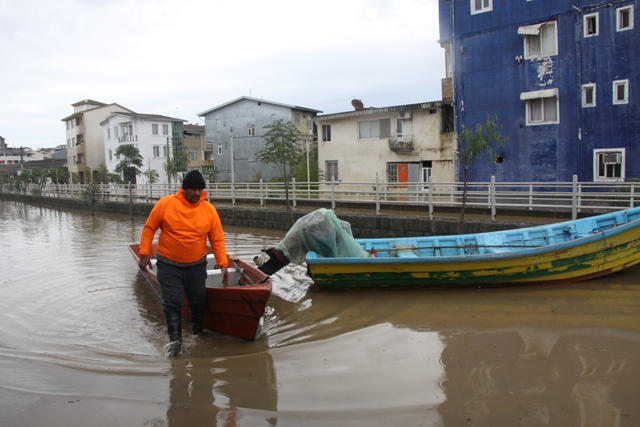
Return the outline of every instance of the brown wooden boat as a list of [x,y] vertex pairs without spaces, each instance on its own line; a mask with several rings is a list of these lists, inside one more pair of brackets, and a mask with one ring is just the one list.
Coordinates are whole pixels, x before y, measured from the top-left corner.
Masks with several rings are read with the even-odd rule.
[[[259,334],[259,330],[269,297],[272,291],[272,283],[270,277],[255,267],[233,256],[228,256],[229,262],[229,284],[225,289],[222,285],[221,269],[208,269],[207,285],[207,304],[203,324],[205,328],[228,335],[245,339],[252,340]],[[158,295],[162,295],[155,268],[143,273]],[[186,297],[183,295],[182,317],[188,321],[192,318]],[[139,260],[139,244],[135,243],[128,246],[137,264]],[[152,263],[155,265],[156,244],[154,243],[151,250]],[[213,263],[213,255],[209,254],[211,258]]]

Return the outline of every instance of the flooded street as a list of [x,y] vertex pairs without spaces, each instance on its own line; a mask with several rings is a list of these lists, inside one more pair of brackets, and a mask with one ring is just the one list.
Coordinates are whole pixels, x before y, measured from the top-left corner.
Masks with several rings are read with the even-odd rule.
[[[126,244],[139,241],[144,217],[42,207],[0,200],[0,240],[3,244],[0,272],[0,427],[137,426],[282,426],[635,426],[640,426],[640,266],[603,279],[563,286],[535,286],[501,289],[317,292],[301,267],[286,267],[273,277],[274,288],[260,337],[251,342],[214,333],[195,338],[184,323],[185,352],[177,359],[164,358],[163,346],[168,342],[161,303],[136,266]],[[261,249],[279,242],[284,232],[225,227],[228,252],[249,262]]]

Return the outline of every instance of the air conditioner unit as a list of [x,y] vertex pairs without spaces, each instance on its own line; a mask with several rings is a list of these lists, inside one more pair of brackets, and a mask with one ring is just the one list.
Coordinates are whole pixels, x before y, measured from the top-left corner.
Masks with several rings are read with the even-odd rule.
[[620,164],[622,159],[621,158],[621,153],[607,153],[603,154],[603,163],[606,164]]
[[403,120],[408,120],[412,119],[412,111],[400,111],[399,114],[399,118]]

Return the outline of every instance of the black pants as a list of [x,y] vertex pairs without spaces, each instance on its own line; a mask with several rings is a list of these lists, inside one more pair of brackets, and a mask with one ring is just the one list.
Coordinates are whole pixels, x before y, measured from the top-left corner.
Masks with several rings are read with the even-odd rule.
[[186,267],[178,267],[159,261],[156,263],[158,279],[161,285],[162,293],[162,299],[165,313],[174,312],[180,312],[183,304],[182,299],[183,292],[186,294],[192,313],[203,313],[206,306],[206,279],[207,275],[206,262],[198,265]]

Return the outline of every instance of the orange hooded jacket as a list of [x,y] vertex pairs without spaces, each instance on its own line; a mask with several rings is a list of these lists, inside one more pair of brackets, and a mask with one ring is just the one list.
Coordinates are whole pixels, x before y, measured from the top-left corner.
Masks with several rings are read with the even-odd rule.
[[177,193],[162,198],[156,203],[148,217],[142,231],[140,243],[140,256],[149,255],[155,232],[161,228],[156,252],[163,257],[179,263],[193,263],[203,258],[206,254],[207,237],[211,245],[218,266],[228,266],[223,230],[216,208],[205,200],[206,192],[203,191],[200,200],[194,204],[188,203],[181,188]]

